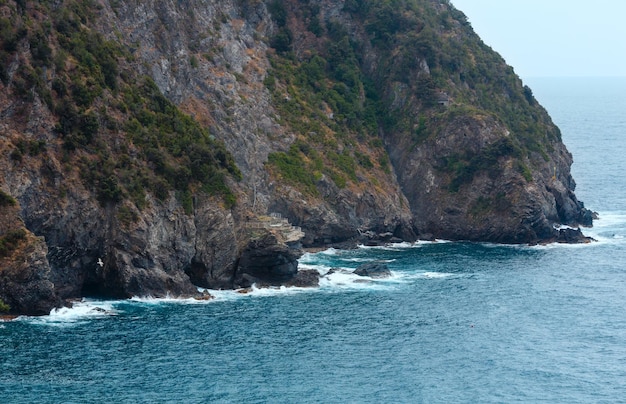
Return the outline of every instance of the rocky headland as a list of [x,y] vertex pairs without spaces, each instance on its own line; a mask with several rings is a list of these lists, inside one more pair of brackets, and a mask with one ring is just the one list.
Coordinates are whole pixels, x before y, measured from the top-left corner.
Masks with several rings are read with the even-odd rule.
[[574,195],[575,183],[570,173],[572,158],[549,116],[502,58],[478,38],[464,16],[446,0],[411,0],[395,6],[383,1],[278,0],[88,1],[6,1],[0,3],[0,312],[39,315],[80,296],[119,298],[135,296],[198,296],[198,288],[233,288],[257,285],[316,285],[316,275],[296,268],[302,247],[348,246],[436,238],[507,243],[587,242],[579,227],[592,225],[593,215]]

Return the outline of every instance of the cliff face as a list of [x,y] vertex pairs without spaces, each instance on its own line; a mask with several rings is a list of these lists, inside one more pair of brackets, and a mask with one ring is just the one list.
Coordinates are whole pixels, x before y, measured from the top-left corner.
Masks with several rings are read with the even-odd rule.
[[561,144],[556,147],[549,162],[535,161],[534,168],[524,172],[520,170],[518,157],[509,155],[501,156],[493,161],[493,166],[471,174],[471,179],[462,179],[467,182],[457,185],[458,168],[450,169],[450,159],[457,159],[458,150],[479,156],[491,152],[497,148],[507,148],[510,135],[507,129],[490,117],[474,116],[454,121],[433,139],[429,139],[409,153],[404,149],[394,147],[391,151],[392,159],[401,167],[405,167],[400,181],[410,201],[418,228],[443,238],[510,243],[522,243],[557,240],[560,235],[553,225],[559,223],[582,224],[591,225],[591,217],[581,209],[582,205],[572,193],[573,182],[569,173],[572,158]]
[[23,229],[24,235],[0,256],[0,297],[15,312],[42,314],[63,300],[88,295],[127,297],[135,295],[194,296],[197,286],[226,289],[251,282],[284,283],[294,277],[298,243],[287,243],[270,227],[259,224],[268,213],[277,212],[305,232],[299,243],[311,246],[432,237],[517,243],[563,240],[555,224],[591,225],[591,215],[573,195],[575,185],[569,170],[572,160],[550,118],[503,60],[476,37],[462,15],[446,1],[414,0],[393,6],[382,1],[210,0],[118,2],[120,1],[7,2],[1,4],[0,187],[8,202],[0,207],[0,238]]

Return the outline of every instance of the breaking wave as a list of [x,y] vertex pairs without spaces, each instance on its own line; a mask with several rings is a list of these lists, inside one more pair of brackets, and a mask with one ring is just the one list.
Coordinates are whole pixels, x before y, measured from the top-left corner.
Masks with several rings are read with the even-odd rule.
[[37,317],[23,316],[18,317],[15,321],[26,321],[35,324],[47,325],[60,327],[87,322],[91,320],[105,317],[118,315],[119,311],[114,308],[115,304],[121,301],[108,301],[100,300],[84,299],[73,303],[71,307],[65,307],[53,309],[49,315]]

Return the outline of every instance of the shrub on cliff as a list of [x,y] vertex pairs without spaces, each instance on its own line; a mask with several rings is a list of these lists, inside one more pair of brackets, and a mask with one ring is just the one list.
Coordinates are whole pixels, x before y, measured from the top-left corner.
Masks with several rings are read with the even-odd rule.
[[10,206],[14,206],[16,203],[15,199],[8,194],[1,190],[0,191],[0,207]]
[[[143,76],[134,67],[130,51],[117,41],[107,39],[93,28],[98,16],[99,5],[93,1],[68,0],[60,3],[24,1],[25,7],[11,9],[9,18],[0,18],[1,65],[0,80],[10,80],[4,65],[19,56],[23,61],[11,79],[13,93],[24,100],[25,114],[37,95],[44,100],[56,119],[55,133],[63,142],[63,160],[67,167],[78,171],[86,187],[90,189],[102,204],[117,203],[130,198],[140,210],[145,204],[145,192],[151,192],[159,199],[165,199],[173,189],[180,195],[186,195],[199,189],[211,194],[221,196],[228,207],[234,204],[235,196],[226,184],[227,174],[237,180],[241,179],[241,173],[223,143],[211,136],[208,129],[183,112],[163,95],[151,79]],[[16,43],[25,38],[30,44],[23,59]],[[14,161],[21,162],[27,148],[23,147],[10,155]],[[35,150],[28,149],[30,155],[35,155]],[[45,79],[46,75],[54,79],[50,82]],[[188,201],[183,201],[188,212]]]
[[8,256],[11,252],[15,250],[19,244],[19,242],[26,238],[26,234],[25,229],[9,230],[4,236],[0,237],[0,258]]
[[7,304],[1,299],[0,300],[0,313],[6,313],[10,311],[10,306]]
[[[359,54],[362,50],[360,44],[350,38],[349,33],[342,24],[334,20],[327,20],[324,27],[318,27],[312,33],[323,46],[308,52],[303,57],[297,57],[292,53],[286,54],[280,50],[271,58],[272,68],[264,83],[273,95],[274,104],[280,114],[282,124],[297,134],[296,147],[286,152],[271,153],[267,162],[281,178],[311,195],[318,195],[316,183],[324,175],[340,188],[359,183],[358,178],[377,177],[388,173],[388,167],[373,162],[383,161],[384,150],[381,143],[370,143],[370,139],[378,137],[379,123],[386,118],[378,91],[362,70]],[[289,19],[277,21],[276,15],[282,16],[285,12],[294,13],[300,18],[311,21],[320,14],[319,7],[309,3],[295,9],[285,9],[286,2],[273,13],[277,25],[287,27]],[[319,19],[309,27],[323,22]]]

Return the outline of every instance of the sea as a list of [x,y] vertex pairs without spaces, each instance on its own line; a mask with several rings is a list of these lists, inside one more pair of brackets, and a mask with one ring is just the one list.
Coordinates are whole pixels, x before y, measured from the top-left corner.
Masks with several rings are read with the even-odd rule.
[[[563,139],[574,157],[573,174],[578,184],[576,195],[591,209],[598,212],[599,218],[585,233],[598,241],[585,245],[518,246],[438,240],[350,250],[331,249],[302,256],[300,266],[325,272],[334,267],[341,269],[322,279],[319,288],[254,289],[246,294],[229,291],[212,291],[214,301],[139,298],[111,301],[87,299],[43,317],[23,317],[0,323],[0,403],[542,403],[626,403],[626,78],[530,78],[525,80],[562,130]],[[357,278],[349,271],[368,261],[384,261],[392,271],[390,279]]]

